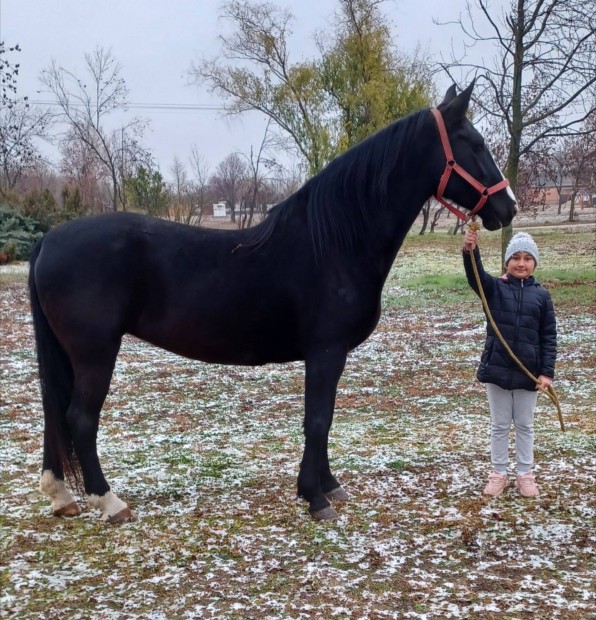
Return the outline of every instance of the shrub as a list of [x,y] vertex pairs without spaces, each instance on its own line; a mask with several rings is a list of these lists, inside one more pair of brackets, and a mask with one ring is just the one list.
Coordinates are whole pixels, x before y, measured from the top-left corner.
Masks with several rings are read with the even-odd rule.
[[79,187],[72,188],[65,184],[61,192],[62,206],[62,210],[59,215],[61,221],[78,218],[86,214],[88,210],[83,203],[82,196]]
[[23,198],[23,203],[21,209],[23,215],[37,221],[41,226],[47,230],[56,223],[58,214],[56,201],[52,193],[48,188],[41,191],[35,190],[31,190],[26,193]]
[[5,205],[0,205],[0,253],[7,262],[15,260],[27,260],[34,245],[43,235],[49,229],[49,225],[19,212]]

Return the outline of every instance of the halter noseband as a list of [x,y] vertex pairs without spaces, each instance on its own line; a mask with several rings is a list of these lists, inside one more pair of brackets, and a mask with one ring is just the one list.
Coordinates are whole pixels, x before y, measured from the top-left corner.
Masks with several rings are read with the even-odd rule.
[[[439,183],[435,198],[449,210],[461,219],[466,221],[475,216],[487,201],[489,196],[503,189],[509,185],[508,179],[504,179],[500,182],[488,188],[475,179],[460,166],[455,161],[442,115],[438,109],[434,108],[431,111],[436,121],[438,128],[446,160],[446,166]],[[443,194],[450,178],[452,171],[460,176],[479,192],[481,196],[477,204],[469,214],[464,213],[448,202],[443,198]]]

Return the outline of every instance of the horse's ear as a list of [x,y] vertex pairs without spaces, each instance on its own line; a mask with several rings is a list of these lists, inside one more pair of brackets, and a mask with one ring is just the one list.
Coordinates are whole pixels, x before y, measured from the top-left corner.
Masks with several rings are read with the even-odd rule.
[[474,86],[475,80],[473,80],[468,87],[459,94],[449,99],[448,96],[452,89],[454,90],[456,86],[452,86],[448,91],[444,101],[440,105],[439,107],[447,124],[455,122],[464,118],[469,106],[471,96]]
[[459,98],[464,106],[464,113],[467,111],[475,83],[475,79],[473,79],[469,86],[465,90],[460,93]]
[[444,99],[440,105],[442,106],[446,105],[452,101],[456,96],[457,93],[455,84],[453,84],[447,91],[445,95]]

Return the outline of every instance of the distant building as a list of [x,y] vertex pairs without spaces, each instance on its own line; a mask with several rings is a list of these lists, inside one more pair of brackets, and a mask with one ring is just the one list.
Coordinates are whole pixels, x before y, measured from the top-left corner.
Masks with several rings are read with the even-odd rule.
[[224,202],[213,203],[213,216],[216,217],[221,217],[225,218],[227,215],[226,203]]
[[[559,205],[559,194],[557,190],[553,185],[552,181],[542,178],[538,187],[544,189],[544,201],[546,205]],[[591,194],[588,187],[580,187],[576,195],[575,200],[576,208],[587,208],[591,206],[596,206],[596,194]],[[573,179],[570,177],[563,177],[561,187],[561,204],[565,204],[571,199],[573,190]]]

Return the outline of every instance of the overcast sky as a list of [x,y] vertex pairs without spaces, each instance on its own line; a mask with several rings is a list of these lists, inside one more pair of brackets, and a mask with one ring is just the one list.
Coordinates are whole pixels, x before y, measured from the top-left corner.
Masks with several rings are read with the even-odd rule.
[[[129,101],[133,104],[144,104],[144,109],[133,107],[129,114],[149,119],[150,123],[145,139],[166,178],[175,155],[186,164],[194,146],[213,169],[225,156],[234,151],[249,152],[251,145],[258,147],[262,139],[266,121],[263,117],[253,113],[243,117],[223,118],[220,111],[176,108],[200,104],[222,104],[208,93],[206,88],[189,84],[189,69],[192,62],[215,55],[220,48],[218,40],[221,24],[218,19],[221,0],[0,0],[0,37],[8,47],[18,43],[23,52],[8,58],[21,64],[18,86],[19,95],[28,95],[33,101],[50,101],[50,93],[42,91],[39,75],[54,59],[58,64],[82,74],[84,55],[99,46],[109,49],[122,67],[122,75],[129,89]],[[448,57],[453,38],[458,39],[458,29],[433,25],[433,17],[443,21],[456,19],[465,6],[465,0],[387,0],[382,9],[390,20],[396,43],[401,50],[413,50],[418,43],[436,56],[441,52]],[[295,61],[314,56],[314,31],[328,29],[337,6],[337,0],[279,0],[278,4],[290,9],[295,17],[290,45],[290,59]],[[496,7],[503,2],[494,0]]]

